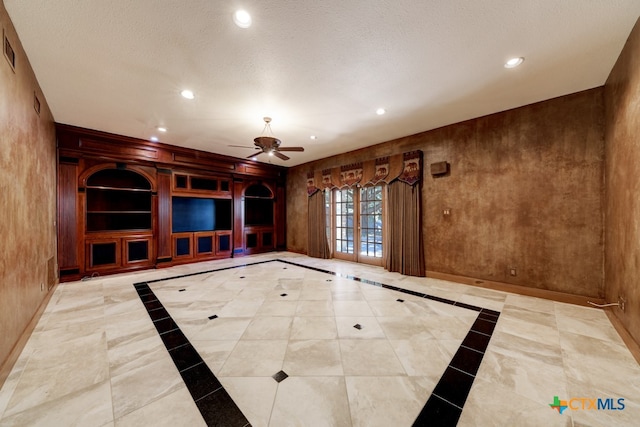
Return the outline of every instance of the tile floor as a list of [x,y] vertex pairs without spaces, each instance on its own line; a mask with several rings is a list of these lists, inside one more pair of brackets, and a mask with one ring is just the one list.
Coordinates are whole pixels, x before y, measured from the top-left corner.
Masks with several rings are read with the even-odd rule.
[[[640,368],[602,311],[432,279],[408,277],[369,266],[330,260],[320,260],[290,253],[273,253],[100,278],[59,285],[8,379],[0,391],[0,426],[196,426],[200,425],[261,426],[408,426],[412,425],[507,426],[637,426],[640,415]],[[550,408],[556,397],[565,410]]]

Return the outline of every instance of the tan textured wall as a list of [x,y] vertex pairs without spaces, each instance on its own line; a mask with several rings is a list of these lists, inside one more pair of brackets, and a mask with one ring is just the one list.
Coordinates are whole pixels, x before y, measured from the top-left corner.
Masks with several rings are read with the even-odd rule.
[[[0,240],[0,364],[2,364],[46,295],[46,291],[41,291],[41,283],[48,284],[48,260],[56,256],[56,241],[54,224],[56,187],[55,168],[55,131],[52,116],[2,2],[0,0],[0,22],[16,54],[16,68],[14,74],[3,54],[0,54]],[[40,117],[36,113],[34,107],[34,91],[41,102]]]
[[[292,168],[289,172],[287,185],[288,249],[305,253],[307,241],[306,172],[416,149],[423,150],[426,169],[431,162],[448,161],[451,165],[450,176],[434,178],[425,169],[423,191],[423,233],[428,270],[594,297],[603,296],[603,173],[604,163],[603,88],[591,90],[460,123]],[[510,266],[517,267],[517,276],[508,275]],[[444,208],[452,209],[449,218],[441,215]]]
[[605,170],[606,182],[606,241],[605,262],[606,296],[608,301],[617,301],[619,296],[626,298],[626,309],[624,313],[617,309],[613,311],[640,345],[640,18],[631,33],[605,85],[605,104],[606,118],[605,122],[606,162]]

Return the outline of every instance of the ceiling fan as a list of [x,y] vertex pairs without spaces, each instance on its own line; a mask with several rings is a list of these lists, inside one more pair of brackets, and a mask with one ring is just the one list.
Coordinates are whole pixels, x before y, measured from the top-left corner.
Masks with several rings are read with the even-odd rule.
[[253,148],[262,150],[259,153],[250,155],[246,158],[252,158],[260,154],[265,153],[271,156],[275,156],[283,160],[289,160],[289,157],[281,153],[283,151],[291,151],[300,152],[304,151],[304,147],[280,147],[281,143],[281,140],[273,136],[270,125],[272,119],[269,117],[264,117],[265,126],[261,136],[255,138],[254,143],[255,147],[242,146],[236,145],[229,145],[230,147]]

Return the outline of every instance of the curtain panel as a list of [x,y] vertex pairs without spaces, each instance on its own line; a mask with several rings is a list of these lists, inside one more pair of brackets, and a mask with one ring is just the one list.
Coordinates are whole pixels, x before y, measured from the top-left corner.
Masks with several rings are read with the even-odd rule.
[[308,199],[308,256],[327,259],[331,257],[328,241],[327,240],[325,226],[326,220],[324,194],[322,191],[315,191]]
[[385,269],[392,272],[397,272],[406,275],[425,277],[425,265],[421,227],[421,185],[408,185],[399,180],[397,180],[388,185],[387,212],[387,247],[385,253]]

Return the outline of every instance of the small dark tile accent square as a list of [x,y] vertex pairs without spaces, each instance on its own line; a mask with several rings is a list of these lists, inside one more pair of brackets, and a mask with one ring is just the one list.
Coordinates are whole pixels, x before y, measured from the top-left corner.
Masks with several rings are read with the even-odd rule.
[[154,321],[154,325],[156,328],[159,334],[164,334],[171,331],[178,329],[178,325],[175,322],[171,317],[167,317],[156,321]]
[[189,343],[189,342],[180,329],[178,329],[161,335],[160,336],[166,347],[169,351],[175,348]]
[[360,330],[364,327],[362,325],[358,324],[354,325],[353,327],[359,330]]
[[279,295],[282,297],[285,297],[289,294],[284,293]]
[[169,352],[179,372],[189,368],[193,367],[198,364],[204,362],[200,356],[195,349],[190,343],[186,345],[180,346],[173,349]]
[[213,316],[209,316],[208,319],[211,320],[218,318],[218,316],[216,315],[211,315]]
[[326,279],[326,282],[332,282],[332,279]]
[[163,305],[157,300],[153,300],[155,301],[144,302],[144,305],[148,312],[149,311],[157,309],[162,308],[163,308]]
[[238,278],[243,279],[245,278],[245,276],[241,276]]
[[288,376],[285,372],[281,370],[272,376],[273,379],[279,383],[288,378]]
[[475,376],[478,370],[483,358],[484,354],[474,350],[461,346],[457,351],[450,363],[450,366],[461,370],[467,373]]
[[491,337],[487,335],[473,331],[469,331],[467,335],[463,340],[462,345],[470,348],[484,353],[487,347]]
[[496,323],[492,321],[488,321],[483,319],[477,318],[473,325],[472,324],[471,330],[491,335],[496,325]]
[[287,267],[283,267],[283,269],[287,269]]
[[180,372],[185,384],[190,392],[195,401],[221,388],[221,384],[205,363],[202,363]]
[[447,368],[433,391],[434,394],[451,403],[461,408],[463,407],[472,385],[474,377],[468,374],[448,366]]
[[402,303],[406,301],[403,299],[397,299],[396,301]]
[[148,313],[152,321],[156,321],[170,316],[164,307],[160,307],[160,308],[152,310],[149,310]]
[[462,411],[458,408],[436,396],[432,395],[414,422],[413,427],[455,427],[457,424]]
[[250,425],[249,422],[241,411],[225,390],[221,389],[202,398],[195,402],[198,408],[205,421],[208,426],[243,427]]
[[184,289],[181,289],[177,292],[183,292],[187,290],[183,288]]

